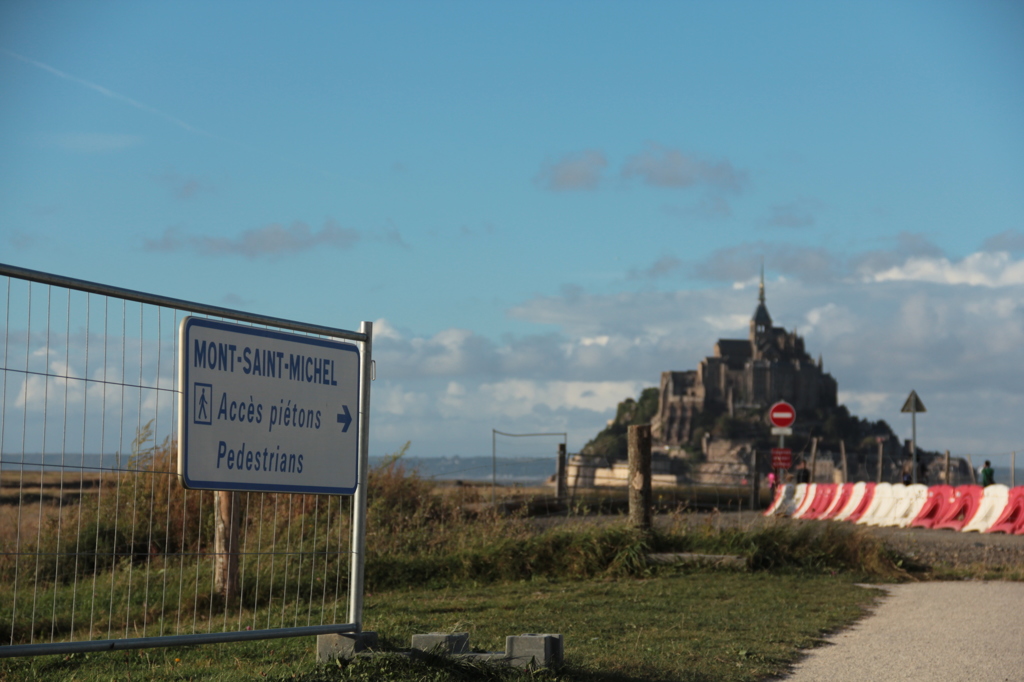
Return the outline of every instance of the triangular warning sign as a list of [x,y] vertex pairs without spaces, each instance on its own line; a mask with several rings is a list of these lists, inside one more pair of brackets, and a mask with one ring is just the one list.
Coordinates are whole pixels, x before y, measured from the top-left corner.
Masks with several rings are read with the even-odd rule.
[[926,409],[915,390],[912,390],[901,410],[904,413],[921,413],[926,412]]

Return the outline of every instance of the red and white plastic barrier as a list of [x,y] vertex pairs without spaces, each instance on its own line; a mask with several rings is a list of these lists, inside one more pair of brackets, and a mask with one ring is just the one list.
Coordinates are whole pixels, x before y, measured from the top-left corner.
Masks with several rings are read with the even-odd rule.
[[1007,504],[997,518],[985,532],[991,533],[998,532],[1009,534],[1024,534],[1024,487],[1014,487],[1009,492]]
[[851,515],[859,508],[866,495],[870,498],[873,493],[874,483],[857,482],[853,484],[848,498],[833,517],[836,520],[848,520]]
[[968,524],[979,509],[982,495],[982,487],[977,485],[965,485],[955,487],[947,501],[943,516],[933,525],[933,529],[949,529],[960,531]]
[[1012,488],[997,484],[983,488],[977,485],[950,486],[946,485],[933,486],[859,482],[851,484],[789,484],[778,487],[774,500],[765,515],[782,515],[794,518],[846,521],[866,525],[944,529],[966,532],[995,532],[1024,535],[1024,485]]
[[980,505],[973,517],[961,530],[965,532],[977,531],[985,532],[993,525],[1008,504],[1010,488],[1001,484],[993,484],[984,488]]

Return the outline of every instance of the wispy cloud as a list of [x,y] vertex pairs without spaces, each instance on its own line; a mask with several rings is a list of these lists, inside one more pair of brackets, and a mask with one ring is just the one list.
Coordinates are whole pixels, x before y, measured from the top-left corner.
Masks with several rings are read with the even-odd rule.
[[534,180],[541,186],[552,191],[590,190],[594,189],[599,185],[602,174],[608,163],[604,153],[598,150],[586,150],[581,152],[570,154],[555,162],[546,163]]
[[217,237],[189,235],[178,227],[168,227],[159,239],[147,239],[144,243],[145,250],[163,252],[189,251],[206,256],[238,255],[248,258],[283,255],[307,251],[320,247],[351,249],[363,236],[358,230],[339,227],[334,221],[327,221],[318,232],[299,220],[287,227],[276,223],[260,228],[246,230],[236,237]]
[[657,279],[668,275],[679,270],[683,264],[679,258],[670,255],[666,255],[659,258],[648,267],[643,269],[635,268],[631,269],[626,276],[631,279]]
[[156,177],[157,181],[167,187],[172,193],[175,198],[185,200],[193,198],[202,193],[212,191],[213,187],[208,183],[194,176],[184,176],[171,169]]
[[38,240],[38,236],[18,230],[15,230],[8,235],[7,240],[15,249],[22,250],[30,248],[36,244]]
[[225,306],[233,308],[243,308],[250,305],[250,301],[235,293],[228,293],[222,297],[221,301]]
[[627,178],[639,177],[645,184],[658,187],[677,188],[686,188],[697,185],[704,185],[718,189],[736,192],[741,190],[746,181],[746,173],[737,169],[728,161],[713,162],[687,155],[676,149],[668,148],[656,143],[651,143],[645,150],[628,158],[622,169],[623,176]]
[[983,245],[984,251],[1004,251],[1014,253],[1024,252],[1024,232],[1016,230],[1008,230],[992,236],[986,239]]
[[214,139],[228,141],[221,137],[196,127],[178,118],[159,109],[124,95],[98,84],[71,74],[44,63],[5,49],[0,49],[3,54],[47,72],[53,75],[77,84],[101,95],[163,119],[167,122],[188,132]]
[[770,270],[794,276],[808,282],[823,282],[845,277],[848,271],[842,259],[824,248],[813,248],[766,242],[756,242],[733,247],[719,249],[692,266],[692,273],[699,279],[722,282],[751,282],[760,269],[762,257]]
[[768,225],[775,227],[800,228],[814,226],[816,221],[814,216],[805,202],[792,202],[772,206],[767,221]]
[[924,234],[902,231],[896,236],[894,246],[889,249],[877,249],[854,255],[850,258],[849,269],[864,278],[871,278],[875,273],[899,266],[911,258],[940,258],[944,256],[942,249],[935,244]]

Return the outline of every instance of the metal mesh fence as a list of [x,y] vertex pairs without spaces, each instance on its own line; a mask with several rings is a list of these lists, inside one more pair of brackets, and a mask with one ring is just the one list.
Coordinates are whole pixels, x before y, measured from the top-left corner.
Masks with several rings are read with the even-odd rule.
[[27,648],[21,645],[132,639],[137,647],[147,638],[242,633],[282,636],[289,629],[339,624],[339,604],[349,583],[352,497],[236,492],[232,501],[238,505],[237,578],[228,592],[216,584],[215,506],[220,492],[183,489],[177,473],[177,330],[186,310],[11,276],[0,276],[2,303],[2,377],[0,381],[0,643],[0,654],[53,652],[55,647]]

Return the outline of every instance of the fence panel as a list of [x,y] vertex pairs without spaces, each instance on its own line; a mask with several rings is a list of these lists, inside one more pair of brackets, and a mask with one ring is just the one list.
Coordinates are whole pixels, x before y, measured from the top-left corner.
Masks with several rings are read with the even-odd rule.
[[345,623],[344,591],[362,584],[344,565],[352,561],[353,509],[359,499],[322,495],[235,493],[239,508],[238,577],[230,592],[216,589],[214,547],[216,491],[184,490],[177,475],[178,325],[188,312],[316,336],[358,340],[368,351],[369,336],[121,290],[0,265],[0,294],[3,298],[2,375],[0,386],[0,643],[0,656],[67,652],[276,637],[359,630],[359,622]]

